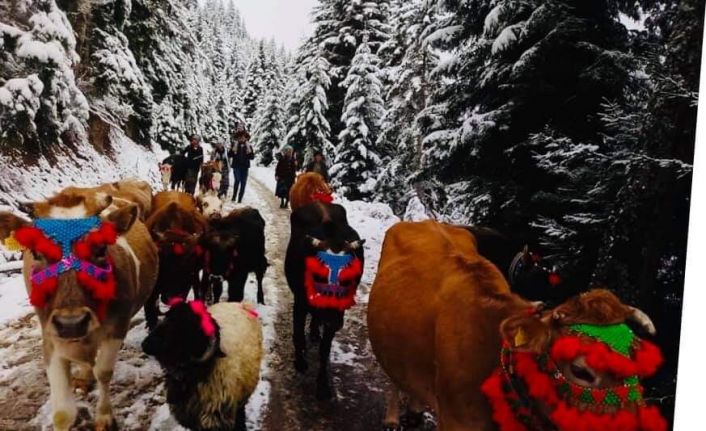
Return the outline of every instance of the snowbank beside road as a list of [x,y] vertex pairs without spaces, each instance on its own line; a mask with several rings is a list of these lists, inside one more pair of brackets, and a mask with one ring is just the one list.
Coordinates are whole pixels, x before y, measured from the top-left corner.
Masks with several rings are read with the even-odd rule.
[[41,157],[36,164],[25,166],[17,164],[16,160],[0,154],[0,166],[4,166],[0,173],[0,211],[16,207],[19,202],[40,200],[68,186],[93,186],[130,177],[134,177],[147,181],[154,187],[160,187],[160,178],[157,153],[134,143],[120,132],[114,129],[111,138],[113,145],[111,156],[101,154],[89,144],[82,144],[75,153],[58,154],[55,161],[51,161],[45,157]]

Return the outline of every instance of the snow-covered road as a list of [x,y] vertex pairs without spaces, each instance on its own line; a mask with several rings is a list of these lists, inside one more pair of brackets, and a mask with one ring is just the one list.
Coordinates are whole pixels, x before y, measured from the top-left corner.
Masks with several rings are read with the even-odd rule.
[[[373,279],[385,230],[398,220],[385,205],[343,201],[349,212],[350,223],[366,238],[366,273],[357,298],[359,304],[347,313],[345,327],[335,338],[331,359],[335,398],[327,403],[319,403],[314,396],[317,349],[313,345],[309,350],[311,369],[304,377],[294,372],[291,336],[291,296],[283,274],[284,255],[289,235],[289,211],[280,209],[273,195],[273,173],[269,169],[255,168],[243,203],[259,209],[267,223],[267,252],[270,265],[264,283],[267,306],[257,306],[264,328],[266,356],[262,366],[261,381],[248,405],[248,430],[371,430],[380,427],[383,411],[383,375],[376,363],[367,340],[365,312],[369,287]],[[31,307],[28,303],[20,277],[0,280],[0,430],[50,430],[47,381],[43,370],[40,345],[41,335]],[[112,387],[112,396],[116,415],[122,430],[144,430],[154,431],[181,430],[170,416],[165,401],[160,369],[156,363],[141,352],[140,344],[146,333],[141,312],[134,320],[118,361]],[[76,430],[90,429],[96,394],[79,396],[80,421]],[[255,303],[254,277],[250,277],[245,300]],[[236,206],[228,203],[225,210],[232,210]]]

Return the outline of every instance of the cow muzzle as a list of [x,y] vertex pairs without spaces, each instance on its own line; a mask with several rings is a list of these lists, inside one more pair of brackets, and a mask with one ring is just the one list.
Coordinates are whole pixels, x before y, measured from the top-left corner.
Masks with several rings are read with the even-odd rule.
[[97,318],[93,312],[86,308],[80,308],[68,311],[58,311],[52,314],[50,322],[59,338],[67,340],[77,340],[86,337],[97,325]]

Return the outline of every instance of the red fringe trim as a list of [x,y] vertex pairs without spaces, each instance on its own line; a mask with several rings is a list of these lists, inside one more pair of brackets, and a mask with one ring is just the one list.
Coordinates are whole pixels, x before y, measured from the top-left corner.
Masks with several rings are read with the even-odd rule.
[[334,199],[332,194],[328,193],[318,192],[312,194],[312,201],[316,202],[317,201],[327,204],[331,204],[332,203]]
[[49,297],[53,295],[56,291],[58,287],[58,278],[48,278],[45,282],[37,284],[33,284],[31,288],[30,295],[30,303],[35,307],[39,308],[43,308],[47,305],[47,301]]
[[506,400],[503,390],[504,379],[501,371],[497,370],[482,384],[481,389],[487,398],[492,409],[493,413],[492,417],[494,422],[498,425],[501,431],[527,431],[526,427],[515,418],[514,413]]
[[[313,276],[328,277],[330,270],[315,257],[308,257],[305,262],[306,273],[304,282],[307,296],[309,303],[312,307],[326,309],[334,309],[340,311],[344,311],[350,308],[356,304],[355,297],[357,286],[350,289],[344,297],[325,296],[318,293],[315,288]],[[342,269],[338,279],[350,280],[359,277],[363,270],[362,264],[359,259],[355,258],[348,267]]]
[[60,246],[47,237],[45,235],[41,230],[35,227],[23,227],[16,230],[14,234],[15,239],[24,247],[41,254],[47,259],[51,261],[59,261],[62,257],[62,250]]
[[[518,376],[522,378],[531,397],[553,409],[550,419],[560,431],[667,431],[667,423],[655,406],[639,407],[637,413],[622,410],[613,415],[609,414],[598,414],[588,411],[582,411],[568,405],[558,397],[551,377],[541,371],[532,353],[522,352],[514,352],[515,362],[515,368]],[[502,431],[526,431],[517,420],[503,392],[504,375],[501,369],[497,369],[486,381],[481,388],[488,399],[493,409],[493,419]],[[567,342],[564,347],[565,351],[571,351],[571,347],[577,345],[573,342]]]
[[619,377],[624,378],[632,376],[648,377],[654,374],[663,362],[663,358],[659,349],[649,342],[642,340],[635,354],[635,360],[631,359],[613,351],[603,343],[592,341],[588,342],[583,338],[576,336],[561,336],[553,345],[550,353],[551,357],[555,362],[564,361],[571,361],[581,355],[585,356],[588,366],[600,372],[609,372]]

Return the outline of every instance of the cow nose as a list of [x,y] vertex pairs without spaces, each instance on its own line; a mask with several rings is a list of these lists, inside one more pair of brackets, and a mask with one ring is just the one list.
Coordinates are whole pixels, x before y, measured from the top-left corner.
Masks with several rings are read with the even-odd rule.
[[89,326],[91,320],[91,316],[89,312],[85,312],[81,314],[66,316],[55,315],[52,320],[53,323],[59,337],[67,339],[73,339],[82,338],[87,335]]

